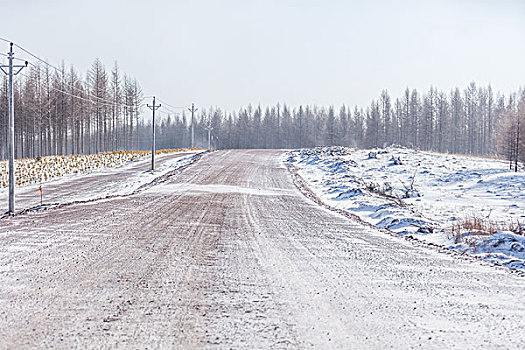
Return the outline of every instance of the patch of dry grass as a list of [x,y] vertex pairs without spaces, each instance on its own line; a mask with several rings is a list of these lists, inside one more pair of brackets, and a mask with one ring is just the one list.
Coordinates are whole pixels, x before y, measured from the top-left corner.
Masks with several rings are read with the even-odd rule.
[[[110,152],[94,154],[63,155],[57,156],[48,156],[35,158],[15,159],[15,184],[19,186],[43,182],[66,175],[84,173],[100,168],[117,166],[129,161],[139,159],[146,156],[151,155],[151,151],[119,151],[115,152]],[[8,160],[0,162],[0,188],[8,187]],[[191,148],[185,149],[180,148],[176,149],[166,149],[156,150],[155,154],[162,154],[175,152],[179,152],[185,150],[199,150],[196,148]]]
[[450,238],[454,237],[455,243],[458,244],[463,242],[468,243],[472,242],[472,239],[481,236],[489,236],[499,231],[509,231],[519,235],[525,236],[525,226],[518,221],[504,224],[493,221],[486,218],[472,216],[463,220],[462,222],[452,225],[448,232]]

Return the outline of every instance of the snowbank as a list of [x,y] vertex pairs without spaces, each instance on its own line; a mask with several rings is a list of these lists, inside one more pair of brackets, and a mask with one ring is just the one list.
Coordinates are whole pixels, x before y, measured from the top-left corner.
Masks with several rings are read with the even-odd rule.
[[[74,174],[84,174],[98,169],[115,167],[131,161],[141,159],[147,156],[151,156],[151,152],[147,151],[118,151],[114,152],[110,152],[94,154],[62,155],[56,156],[48,156],[37,158],[28,158],[15,160],[15,181],[17,186],[27,185],[45,182],[67,175]],[[0,161],[0,188],[8,187],[8,160]],[[182,151],[185,149],[165,149],[154,152],[159,155],[169,153]]]
[[[55,207],[60,205],[97,200],[118,196],[128,195],[144,189],[163,181],[172,174],[194,162],[204,150],[189,150],[185,149],[178,152],[173,151],[167,152],[161,150],[156,158],[156,167],[154,173],[149,169],[151,152],[128,152],[91,155],[72,157],[63,157],[61,161],[52,162],[55,171],[52,173],[42,172],[46,174],[55,174],[52,176],[43,177],[43,181],[31,186],[31,182],[18,186],[15,192],[16,200],[16,211],[33,210]],[[7,208],[8,188],[0,188],[0,203]],[[96,167],[85,165],[77,166],[79,159],[96,159]],[[42,189],[43,199],[39,196],[38,188]],[[125,160],[130,156],[130,160]]]
[[[510,226],[525,222],[525,174],[510,172],[506,162],[490,159],[419,151],[398,147],[369,150],[358,150],[341,147],[320,147],[313,149],[295,150],[287,154],[285,161],[294,166],[313,192],[324,202],[333,207],[351,212],[367,222],[403,235],[411,235],[420,239],[452,249],[457,249],[514,268],[525,268],[523,236],[503,231]],[[462,223],[475,217],[502,229],[492,235],[486,232],[467,232],[462,227]]]

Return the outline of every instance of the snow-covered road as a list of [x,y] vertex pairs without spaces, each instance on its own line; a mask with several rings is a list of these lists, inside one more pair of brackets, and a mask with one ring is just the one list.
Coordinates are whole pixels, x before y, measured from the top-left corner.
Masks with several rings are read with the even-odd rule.
[[207,154],[168,181],[133,195],[26,214],[0,220],[0,348],[48,347],[59,348],[312,348],[320,349],[409,348],[525,348],[525,305],[522,301],[525,290],[525,278],[485,263],[449,255],[359,224],[315,204],[297,190],[288,171],[281,162],[282,151],[221,151]]

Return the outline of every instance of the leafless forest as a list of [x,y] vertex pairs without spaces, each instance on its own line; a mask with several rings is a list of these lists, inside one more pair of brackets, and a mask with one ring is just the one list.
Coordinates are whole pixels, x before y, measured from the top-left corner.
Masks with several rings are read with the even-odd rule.
[[[141,117],[140,111],[142,99],[142,94],[138,81],[126,75],[122,76],[116,62],[110,73],[97,58],[84,78],[72,67],[68,70],[62,65],[61,69],[49,65],[33,66],[16,77],[14,94],[15,102],[15,152],[17,158],[35,157],[47,155],[87,153],[139,148],[137,132]],[[2,159],[7,158],[8,96],[8,82],[6,76],[3,80],[0,110],[2,119],[0,153]]]
[[[366,107],[321,107],[313,105],[288,107],[285,103],[267,107],[249,106],[227,114],[219,108],[201,108],[196,118],[195,132],[197,145],[207,145],[207,127],[213,127],[212,144],[214,148],[294,148],[324,145],[342,145],[360,147],[374,147],[395,144],[427,150],[478,155],[496,155],[507,158],[514,167],[525,158],[520,150],[524,149],[525,138],[522,131],[524,119],[525,93],[523,89],[506,96],[493,90],[491,86],[481,87],[473,83],[465,88],[444,92],[432,87],[426,92],[406,89],[403,96],[392,98],[386,90]],[[17,77],[15,91],[16,156],[20,158],[56,154],[90,153],[128,149],[149,149],[151,140],[151,119],[149,110],[144,107],[147,102],[136,79],[120,72],[116,62],[110,71],[97,58],[84,76],[72,68],[33,65]],[[157,124],[157,148],[188,147],[190,143],[190,119],[186,110],[168,107],[163,108]],[[8,84],[4,76],[0,104],[0,159],[7,158],[7,130]]]

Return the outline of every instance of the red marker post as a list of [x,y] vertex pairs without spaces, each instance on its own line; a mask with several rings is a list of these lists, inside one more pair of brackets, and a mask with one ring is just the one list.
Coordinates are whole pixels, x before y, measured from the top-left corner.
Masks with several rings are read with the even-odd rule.
[[42,186],[40,185],[38,189],[38,192],[40,196],[41,201],[39,202],[41,202],[41,206],[42,206],[43,194],[42,190]]

